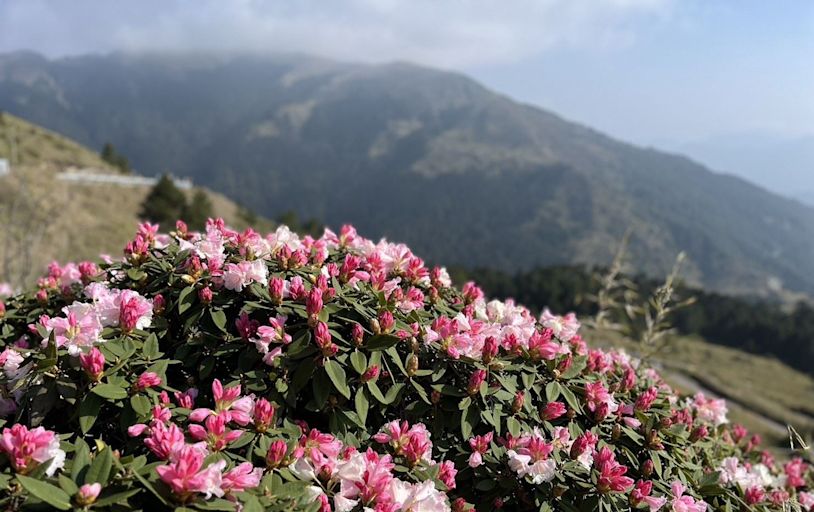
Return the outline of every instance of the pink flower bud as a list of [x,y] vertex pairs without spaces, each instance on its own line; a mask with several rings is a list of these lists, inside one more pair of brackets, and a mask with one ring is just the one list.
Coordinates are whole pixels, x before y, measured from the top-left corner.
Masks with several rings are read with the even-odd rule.
[[491,362],[497,354],[499,346],[497,339],[492,336],[490,336],[485,339],[483,347],[482,356],[483,362],[487,364]]
[[273,423],[275,412],[275,408],[269,401],[264,398],[261,398],[255,402],[253,414],[253,420],[255,427],[258,432],[265,432]]
[[322,291],[315,286],[308,294],[306,298],[306,311],[308,315],[308,320],[310,325],[315,325],[318,320],[318,317],[323,308],[323,298]]
[[198,292],[198,296],[201,302],[205,305],[207,305],[211,303],[213,299],[213,293],[210,287],[203,287]]
[[392,331],[395,325],[395,321],[392,313],[388,311],[384,311],[379,314],[378,319],[380,328],[383,333],[388,333]]
[[81,278],[82,282],[85,284],[89,283],[93,278],[99,274],[99,269],[95,263],[88,261],[83,262],[79,263],[78,268]]
[[48,301],[48,294],[47,290],[43,289],[41,289],[36,292],[35,299],[41,304],[46,304]]
[[515,395],[512,406],[512,410],[515,414],[521,411],[523,407],[525,400],[525,393],[522,391],[518,391]]
[[361,380],[364,382],[374,381],[378,378],[380,371],[379,365],[371,365],[364,373],[361,377]]
[[6,307],[3,301],[0,301],[0,319],[2,319],[5,315],[6,311]]
[[78,505],[84,507],[93,504],[96,500],[101,491],[102,487],[100,483],[94,483],[90,484],[83,484],[78,490],[76,496],[76,501]]
[[702,425],[697,427],[691,432],[690,439],[693,443],[694,442],[707,438],[709,432],[707,427],[704,425]]
[[546,421],[551,421],[558,418],[562,416],[566,413],[567,409],[565,405],[561,402],[549,402],[541,411],[541,418]]
[[285,442],[281,440],[277,440],[272,442],[268,450],[266,458],[267,465],[271,468],[276,468],[282,465],[287,453],[287,446]]
[[160,315],[164,313],[166,306],[166,300],[162,294],[158,294],[153,297],[153,312],[158,315]]
[[143,372],[139,377],[136,383],[136,390],[141,391],[153,387],[161,385],[162,381],[158,375],[153,372]]
[[269,293],[272,300],[275,304],[281,304],[283,300],[284,294],[285,282],[282,278],[278,277],[272,277],[269,282]]
[[329,357],[335,355],[338,349],[338,347],[332,342],[332,338],[326,323],[319,321],[314,329],[314,338],[317,345],[320,349],[324,357]]
[[104,370],[105,358],[101,351],[98,348],[94,347],[86,354],[80,354],[80,365],[91,380],[97,383],[101,377]]
[[474,371],[470,377],[467,389],[468,395],[474,395],[478,393],[481,385],[485,380],[487,375],[486,371],[482,369],[479,369]]
[[355,345],[358,347],[362,346],[364,342],[364,331],[362,327],[359,323],[354,323],[352,330],[352,339]]

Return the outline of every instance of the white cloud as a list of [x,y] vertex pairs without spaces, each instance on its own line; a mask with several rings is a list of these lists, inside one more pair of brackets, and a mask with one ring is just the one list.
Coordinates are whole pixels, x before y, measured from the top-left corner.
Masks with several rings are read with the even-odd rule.
[[301,52],[348,60],[381,61],[399,59],[455,68],[512,62],[541,53],[558,46],[571,46],[604,48],[629,44],[635,37],[634,25],[644,19],[670,14],[673,0],[334,0],[327,1],[215,0],[142,0],[138,2],[113,2],[102,0],[3,0],[0,4],[0,50],[5,51],[25,47],[56,55],[117,50],[198,50]]

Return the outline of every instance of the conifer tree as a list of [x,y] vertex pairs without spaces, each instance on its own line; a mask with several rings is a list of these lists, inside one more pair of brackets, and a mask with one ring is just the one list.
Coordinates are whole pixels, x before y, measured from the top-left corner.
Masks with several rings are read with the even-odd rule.
[[176,187],[171,178],[164,174],[150,192],[142,204],[142,208],[140,214],[141,218],[152,222],[161,224],[166,228],[171,228],[174,224],[176,220],[182,218],[187,209],[187,202],[184,193]]
[[204,190],[198,188],[193,195],[182,216],[190,229],[198,230],[202,230],[205,226],[207,219],[213,216],[213,206],[209,197]]

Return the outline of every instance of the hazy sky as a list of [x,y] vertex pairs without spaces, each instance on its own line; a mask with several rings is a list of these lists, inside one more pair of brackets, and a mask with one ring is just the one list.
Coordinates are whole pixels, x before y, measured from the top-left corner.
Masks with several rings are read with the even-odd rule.
[[348,60],[376,61],[405,60],[464,71],[493,88],[521,100],[534,103],[627,140],[670,147],[721,135],[766,133],[781,137],[814,136],[814,1],[802,0],[378,0],[268,0],[150,0],[128,1],[94,0],[0,0],[0,52],[26,48],[57,56],[116,50],[205,50],[300,51]]

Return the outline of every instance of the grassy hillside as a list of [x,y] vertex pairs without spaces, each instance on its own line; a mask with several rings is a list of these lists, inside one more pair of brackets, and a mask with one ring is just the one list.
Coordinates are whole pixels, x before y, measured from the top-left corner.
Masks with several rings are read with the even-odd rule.
[[776,293],[779,286],[814,294],[814,210],[733,177],[716,174],[687,158],[626,144],[542,110],[494,93],[464,75],[403,64],[369,66],[333,62],[304,56],[238,56],[229,58],[143,55],[84,56],[50,61],[32,53],[0,55],[0,106],[97,148],[109,139],[140,169],[174,169],[270,217],[292,209],[302,218],[315,217],[332,226],[351,221],[364,235],[402,240],[433,262],[514,270],[563,263],[605,263],[611,259],[610,248],[629,227],[635,229],[631,249],[636,268],[651,275],[664,275],[681,249],[688,253],[687,278],[708,288],[737,293]]
[[[76,184],[57,180],[57,175],[69,166],[86,167],[113,173],[118,172],[101,160],[97,153],[68,139],[4,112],[0,118],[0,158],[13,159],[11,176],[0,177],[0,279],[17,284],[30,283],[34,276],[41,274],[48,263],[57,256],[73,260],[99,257],[100,252],[118,256],[126,242],[135,232],[141,203],[149,191],[148,187],[127,187],[109,184]],[[244,225],[237,205],[220,194],[207,191],[216,213],[238,227]]]
[[[698,337],[686,336],[671,336],[663,350],[652,356],[650,362],[659,369],[670,384],[685,392],[692,393],[702,391],[709,395],[726,398],[730,409],[730,421],[743,424],[751,431],[761,434],[776,450],[789,447],[787,425],[791,425],[809,441],[814,435],[814,406],[809,398],[814,394],[814,378],[790,367],[775,359],[743,352],[732,348],[711,344]],[[615,333],[586,331],[588,342],[597,346],[622,348],[633,354],[639,354],[641,346]]]

